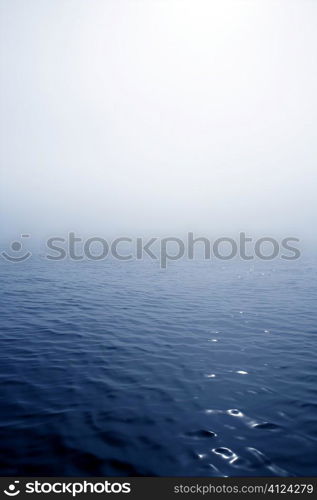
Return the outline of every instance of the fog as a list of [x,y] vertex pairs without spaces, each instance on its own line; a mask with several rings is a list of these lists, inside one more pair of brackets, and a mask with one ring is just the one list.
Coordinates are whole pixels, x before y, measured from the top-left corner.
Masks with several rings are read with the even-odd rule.
[[0,200],[2,237],[23,233],[42,235],[71,230],[102,234],[174,234],[187,231],[221,234],[239,231],[309,234],[316,225],[316,175],[317,3],[309,0],[286,1],[114,0],[1,0],[1,90],[1,177]]

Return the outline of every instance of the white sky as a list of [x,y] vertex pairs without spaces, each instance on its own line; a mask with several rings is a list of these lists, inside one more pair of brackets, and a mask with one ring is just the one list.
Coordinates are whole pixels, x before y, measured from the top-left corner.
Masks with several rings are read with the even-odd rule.
[[0,200],[2,231],[9,234],[16,232],[46,233],[69,230],[124,233],[167,233],[190,230],[200,232],[244,230],[291,233],[312,231],[316,221],[317,39],[317,2],[312,0],[283,1],[195,0],[0,0],[0,105],[1,177]]

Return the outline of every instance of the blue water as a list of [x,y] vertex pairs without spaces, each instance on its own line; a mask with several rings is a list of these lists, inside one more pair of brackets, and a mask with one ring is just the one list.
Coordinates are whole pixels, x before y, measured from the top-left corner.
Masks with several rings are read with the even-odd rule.
[[223,262],[183,261],[171,263],[167,270],[161,270],[155,262],[50,262],[34,257],[21,265],[0,261],[1,288],[0,382],[1,386],[0,440],[1,456],[1,475],[32,475],[99,476],[103,475],[250,476],[316,475],[317,437],[317,389],[316,336],[317,332],[316,287],[316,266],[302,259],[296,262]]

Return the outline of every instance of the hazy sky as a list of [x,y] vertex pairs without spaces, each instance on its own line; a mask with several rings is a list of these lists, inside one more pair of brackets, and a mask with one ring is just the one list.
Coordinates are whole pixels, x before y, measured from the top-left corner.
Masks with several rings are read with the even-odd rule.
[[42,234],[68,230],[108,233],[169,233],[187,230],[224,233],[237,230],[294,232],[314,231],[316,225],[317,147],[316,135],[317,125],[317,2],[312,0],[261,1],[217,0],[0,0],[1,100],[0,127],[1,145],[1,222],[3,235],[27,232]]

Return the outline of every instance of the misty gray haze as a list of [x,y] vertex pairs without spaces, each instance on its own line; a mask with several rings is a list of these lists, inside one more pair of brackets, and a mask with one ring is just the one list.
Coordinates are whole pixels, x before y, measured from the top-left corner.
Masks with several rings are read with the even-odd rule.
[[316,24],[317,4],[313,1],[199,1],[71,0],[67,1],[1,0],[1,88],[1,215],[2,237],[11,237],[24,231],[41,236],[68,230],[102,234],[154,234],[190,231],[227,233],[239,231],[265,232],[300,235],[312,233],[316,213],[316,96],[317,80],[316,49],[317,35]]

